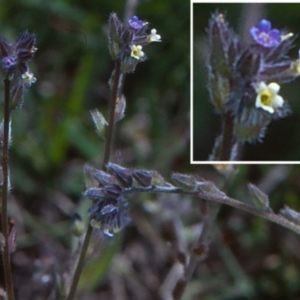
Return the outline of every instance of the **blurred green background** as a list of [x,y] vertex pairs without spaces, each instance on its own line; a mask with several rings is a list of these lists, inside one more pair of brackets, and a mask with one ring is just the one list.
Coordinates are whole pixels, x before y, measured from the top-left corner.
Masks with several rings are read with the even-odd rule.
[[[211,153],[214,144],[214,140],[221,130],[220,120],[208,98],[208,92],[206,88],[207,78],[206,65],[206,59],[208,51],[205,28],[206,30],[211,14],[217,11],[225,13],[228,22],[235,32],[242,35],[244,39],[249,39],[250,36],[248,30],[252,26],[257,24],[257,20],[264,18],[269,19],[274,27],[280,29],[284,29],[298,36],[300,25],[300,4],[294,3],[281,4],[249,3],[240,4],[206,3],[196,3],[194,6],[194,22],[193,26],[194,32],[193,38],[194,46],[194,60],[193,69],[194,73],[193,110],[194,114],[193,129],[193,159],[197,161],[206,161]],[[295,81],[282,85],[280,93],[283,97],[290,104],[292,111],[292,115],[278,121],[273,121],[268,128],[263,143],[249,144],[247,142],[242,160],[247,161],[300,161],[300,115],[299,88],[300,82],[297,78]],[[300,41],[298,37],[295,43],[296,47],[290,50],[290,56],[297,59],[300,46]]]

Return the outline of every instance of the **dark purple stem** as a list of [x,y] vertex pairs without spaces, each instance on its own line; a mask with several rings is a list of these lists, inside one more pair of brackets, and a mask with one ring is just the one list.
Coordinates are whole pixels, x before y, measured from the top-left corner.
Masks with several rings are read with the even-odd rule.
[[4,272],[5,282],[6,291],[8,300],[14,300],[14,294],[11,268],[9,248],[8,247],[9,242],[8,241],[9,236],[8,221],[7,209],[8,195],[9,173],[8,162],[9,164],[9,133],[10,111],[9,105],[10,91],[10,80],[6,78],[4,81],[4,108],[3,141],[2,164],[3,174],[2,197],[2,210],[1,214],[2,220],[2,233],[5,239],[5,243],[2,255]]
[[[107,132],[106,137],[106,141],[103,161],[102,164],[102,169],[105,170],[105,166],[109,161],[113,141],[115,120],[114,120],[116,103],[118,95],[122,87],[120,87],[120,78],[122,78],[122,74],[120,66],[120,63],[117,59],[115,66],[115,71],[113,77],[113,81],[111,93],[110,104],[110,112]],[[88,247],[92,233],[93,229],[89,222],[88,228],[85,237],[79,257],[79,259],[73,276],[69,294],[67,300],[73,300],[75,296],[78,284],[84,265],[85,258]]]

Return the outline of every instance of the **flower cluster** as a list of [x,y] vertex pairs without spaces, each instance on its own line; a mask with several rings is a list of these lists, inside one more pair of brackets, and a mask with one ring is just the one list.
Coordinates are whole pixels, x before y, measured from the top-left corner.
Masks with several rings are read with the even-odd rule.
[[7,71],[6,78],[15,82],[11,89],[11,108],[22,105],[23,98],[24,88],[29,88],[32,83],[36,82],[36,79],[32,73],[29,68],[28,63],[33,57],[37,49],[35,46],[36,38],[35,40],[35,35],[29,33],[26,31],[21,33],[14,44],[9,42],[2,38],[0,38],[0,51],[2,58],[2,65],[3,69]]
[[88,212],[91,218],[90,224],[95,228],[101,229],[106,235],[111,236],[129,223],[130,219],[128,215],[128,204],[126,199],[122,195],[122,189],[119,185],[118,177],[128,178],[128,175],[123,172],[123,169],[113,164],[109,164],[107,167],[112,173],[123,174],[121,175],[111,175],[101,170],[96,169],[90,166],[86,165],[84,169],[86,178],[86,183],[87,189],[83,195],[89,198],[93,201],[93,205],[89,208]]
[[128,211],[128,203],[124,196],[127,193],[140,191],[144,188],[150,191],[156,186],[168,186],[162,177],[156,171],[138,170],[137,169],[133,170],[125,168],[113,163],[110,163],[106,165],[107,172],[96,169],[88,165],[86,165],[84,169],[87,188],[83,195],[89,198],[93,201],[93,205],[89,208],[88,212],[91,218],[90,224],[95,228],[100,229],[107,235],[110,236],[124,227],[130,222]]
[[115,60],[119,59],[121,63],[121,68],[123,72],[133,72],[135,68],[138,63],[145,60],[146,56],[142,48],[152,42],[161,42],[161,36],[157,33],[156,29],[152,29],[149,34],[147,33],[148,27],[148,23],[138,19],[138,17],[134,16],[128,20],[128,24],[123,25],[114,12],[109,16],[109,48],[111,56]]
[[[209,55],[208,71],[209,75],[208,86],[211,101],[221,115],[229,114],[233,120],[234,137],[237,142],[254,141],[259,141],[264,137],[267,126],[274,119],[278,119],[287,116],[290,112],[289,106],[283,97],[279,95],[280,84],[288,82],[299,76],[300,64],[299,59],[292,59],[288,56],[288,52],[293,46],[294,39],[292,33],[284,32],[274,28],[268,20],[261,20],[257,25],[250,28],[249,33],[254,43],[247,44],[242,41],[228,25],[223,14],[215,13],[209,22],[208,33],[210,54]],[[219,145],[223,142],[219,140]]]

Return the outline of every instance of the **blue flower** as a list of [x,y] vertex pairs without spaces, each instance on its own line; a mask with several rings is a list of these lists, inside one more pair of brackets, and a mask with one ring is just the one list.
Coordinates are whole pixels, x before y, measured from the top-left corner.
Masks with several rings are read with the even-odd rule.
[[137,16],[134,16],[128,20],[128,22],[130,26],[131,27],[135,29],[140,29],[144,26],[143,21],[139,20]]
[[268,20],[263,19],[258,23],[258,27],[254,26],[250,28],[250,33],[255,42],[267,48],[271,48],[275,47],[279,45],[281,41],[280,31],[276,29],[271,29],[271,24]]
[[11,67],[16,65],[17,61],[17,58],[13,56],[6,56],[8,57],[4,57],[2,60],[2,65],[3,69],[7,69],[11,68]]

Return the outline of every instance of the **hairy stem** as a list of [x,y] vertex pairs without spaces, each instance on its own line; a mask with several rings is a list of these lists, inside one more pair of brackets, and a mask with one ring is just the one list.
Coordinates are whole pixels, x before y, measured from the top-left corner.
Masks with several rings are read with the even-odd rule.
[[120,80],[122,77],[122,75],[120,67],[120,61],[117,60],[115,66],[115,71],[113,77],[112,89],[111,93],[110,106],[110,112],[108,126],[106,137],[106,141],[105,148],[104,157],[102,165],[102,169],[105,170],[105,166],[109,161],[110,154],[114,136],[114,130],[115,124],[114,120],[116,103],[117,99],[120,94]]
[[[115,123],[114,119],[115,113],[116,102],[121,89],[122,88],[120,82],[121,82],[122,74],[120,67],[120,62],[117,60],[115,64],[115,69],[112,82],[110,104],[110,108],[108,126],[106,136],[106,141],[105,145],[104,156],[102,164],[102,169],[105,171],[106,165],[109,161],[114,134],[114,127]],[[79,257],[77,265],[71,282],[70,291],[67,300],[73,300],[76,292],[79,281],[84,265],[85,258],[88,247],[92,233],[93,229],[89,222],[88,228],[85,237]]]
[[217,195],[203,191],[199,192],[199,196],[202,199],[228,205],[236,208],[250,213],[265,219],[278,224],[291,230],[298,234],[300,234],[300,226],[288,220],[284,217],[280,215],[275,214],[274,212],[270,212],[259,209],[255,207],[234,199],[229,197],[224,194],[225,195]]
[[233,132],[234,126],[233,122],[233,117],[228,112],[224,114],[222,118],[222,135],[221,148],[219,160],[222,161],[230,161],[231,159],[231,155],[232,149],[235,143],[234,133]]
[[216,192],[210,192],[202,190],[186,191],[174,186],[153,186],[155,187],[137,188],[130,188],[123,190],[123,194],[137,193],[135,192],[156,193],[165,193],[172,194],[170,193],[178,194],[195,196],[206,201],[227,205],[252,214],[278,224],[282,226],[291,230],[300,235],[300,226],[288,220],[282,216],[278,215],[273,212],[265,211],[235,199],[229,197],[224,193],[220,191]]
[[14,295],[11,269],[8,237],[9,237],[8,220],[7,208],[9,183],[9,165],[8,167],[9,159],[9,140],[10,112],[9,103],[10,97],[9,93],[10,89],[10,80],[6,78],[4,81],[4,105],[3,144],[2,162],[3,174],[2,197],[2,215],[1,213],[2,221],[2,231],[5,241],[5,243],[2,255],[6,290],[8,300],[14,300]]

